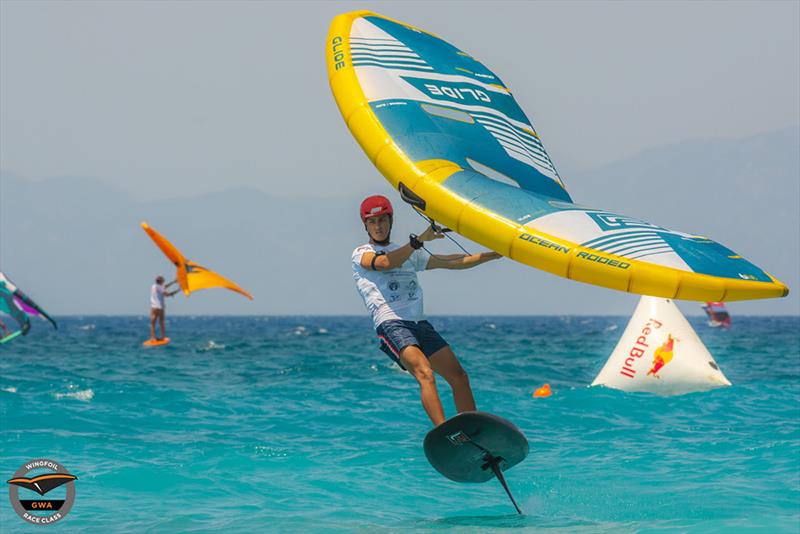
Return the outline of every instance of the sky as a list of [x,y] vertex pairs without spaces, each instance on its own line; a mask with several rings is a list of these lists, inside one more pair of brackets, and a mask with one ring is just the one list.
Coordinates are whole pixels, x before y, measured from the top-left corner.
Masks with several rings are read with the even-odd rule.
[[367,193],[392,193],[349,134],[334,103],[326,80],[325,39],[329,22],[337,13],[366,8],[436,33],[481,60],[501,76],[530,117],[567,184],[571,176],[609,165],[647,150],[695,139],[734,139],[800,125],[800,2],[287,2],[24,2],[0,1],[0,195],[3,175],[32,180],[78,177],[98,180],[144,201],[190,197],[238,188],[255,188],[273,196],[299,198],[309,195],[357,204]]
[[303,196],[311,185],[321,195],[348,196],[374,188],[376,175],[345,129],[327,85],[324,52],[326,29],[335,14],[365,7],[434,32],[479,58],[501,75],[530,116],[562,174],[613,162],[648,148],[692,138],[740,137],[800,124],[799,2],[530,2],[366,2],[19,2],[4,0],[0,5],[2,20],[0,103],[2,112],[0,168],[25,177],[88,176],[108,181],[147,199],[251,186],[284,195]]

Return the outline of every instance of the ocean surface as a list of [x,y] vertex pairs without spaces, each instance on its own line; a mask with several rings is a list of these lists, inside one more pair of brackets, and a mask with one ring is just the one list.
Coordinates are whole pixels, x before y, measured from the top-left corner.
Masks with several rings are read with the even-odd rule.
[[[173,317],[168,322],[169,347],[143,349],[141,343],[150,333],[145,317],[63,317],[56,332],[37,320],[30,335],[0,346],[0,475],[7,481],[23,463],[36,458],[56,459],[77,477],[75,504],[67,518],[49,527],[27,525],[11,510],[6,483],[0,491],[0,529],[4,532],[225,532],[721,532],[800,532],[800,317],[735,317],[732,330],[710,329],[701,318],[689,318],[733,387],[668,398],[588,387],[625,328],[628,317],[433,317],[431,321],[450,342],[469,373],[479,408],[512,420],[530,439],[530,456],[505,474],[524,515],[518,517],[496,479],[483,484],[459,484],[443,478],[427,462],[421,445],[430,424],[419,403],[416,383],[379,351],[368,317]],[[448,417],[454,414],[448,386],[438,381]],[[552,385],[553,397],[532,398],[533,390],[545,383]]]

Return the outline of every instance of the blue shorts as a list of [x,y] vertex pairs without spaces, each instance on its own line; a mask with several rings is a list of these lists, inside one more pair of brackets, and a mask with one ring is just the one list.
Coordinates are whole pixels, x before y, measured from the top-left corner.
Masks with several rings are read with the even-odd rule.
[[381,341],[381,350],[385,353],[403,369],[406,370],[402,364],[399,356],[402,350],[408,346],[415,345],[429,358],[438,351],[449,345],[435,330],[431,324],[425,320],[420,321],[388,320],[380,324],[376,330],[378,337]]

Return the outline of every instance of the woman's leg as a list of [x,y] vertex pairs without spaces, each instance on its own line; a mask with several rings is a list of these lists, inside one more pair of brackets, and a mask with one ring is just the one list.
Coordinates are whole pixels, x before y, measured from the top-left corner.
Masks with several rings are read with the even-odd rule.
[[468,376],[450,347],[446,346],[434,353],[430,358],[430,365],[434,371],[443,377],[451,387],[458,413],[466,411],[475,411],[476,407]]
[[415,345],[411,345],[402,349],[400,353],[400,358],[403,364],[410,374],[416,378],[420,386],[420,393],[421,399],[424,409],[435,426],[441,424],[445,419],[441,402],[436,388],[434,372],[428,360],[420,349]]

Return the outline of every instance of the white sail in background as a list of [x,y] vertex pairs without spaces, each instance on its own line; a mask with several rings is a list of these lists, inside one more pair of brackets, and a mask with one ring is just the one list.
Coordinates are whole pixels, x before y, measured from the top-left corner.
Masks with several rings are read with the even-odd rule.
[[592,386],[599,385],[630,392],[648,392],[664,395],[676,395],[707,390],[731,384],[721,371],[713,358],[677,306],[669,299],[643,296],[617,345],[603,368],[593,382]]

